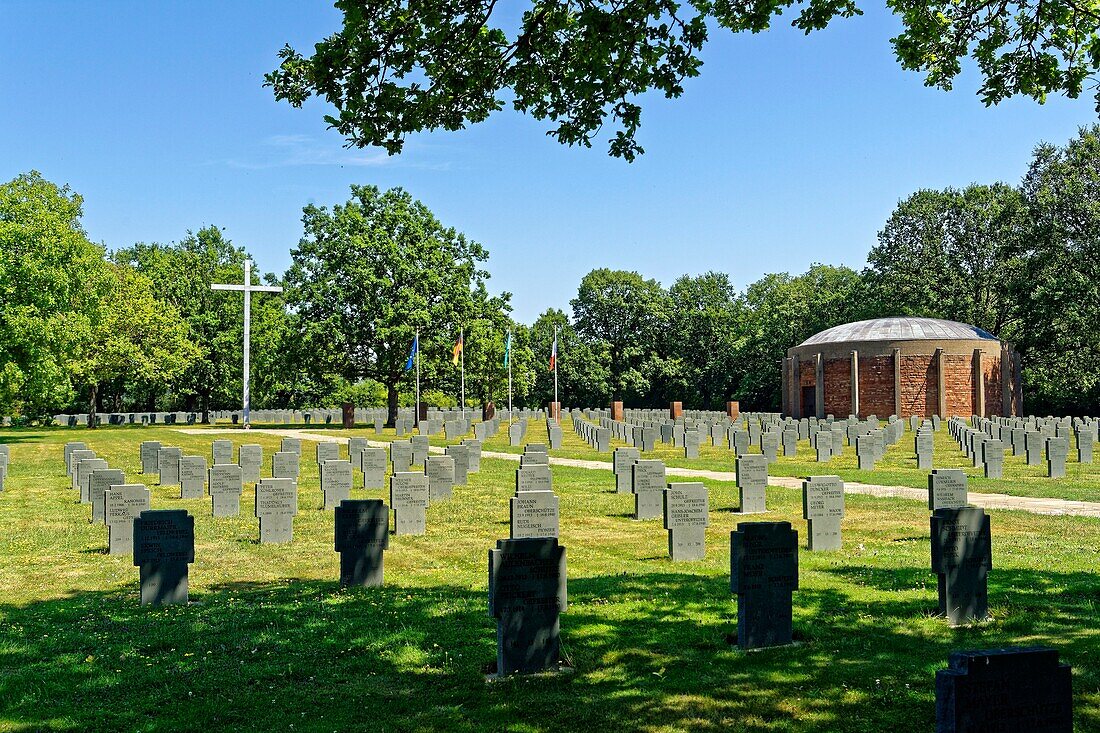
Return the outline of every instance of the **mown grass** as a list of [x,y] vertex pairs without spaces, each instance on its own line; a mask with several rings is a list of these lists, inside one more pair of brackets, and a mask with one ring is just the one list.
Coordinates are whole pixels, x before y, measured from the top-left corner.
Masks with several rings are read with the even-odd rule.
[[[659,522],[634,522],[630,497],[611,493],[610,473],[555,466],[554,483],[561,500],[562,543],[568,548],[570,609],[562,617],[563,642],[575,674],[486,682],[484,674],[495,657],[494,623],[486,613],[486,552],[506,531],[515,463],[488,459],[452,501],[431,506],[426,537],[392,537],[383,589],[339,589],[331,513],[322,511],[312,443],[305,441],[294,543],[260,547],[247,488],[240,518],[213,520],[208,500],[179,500],[178,490],[152,486],[154,508],[184,507],[196,515],[197,561],[191,571],[191,606],[154,610],[137,605],[137,571],[128,558],[105,556],[106,529],[88,522],[89,512],[67,487],[61,450],[65,440],[82,439],[133,480],[154,482],[138,473],[138,441],[151,438],[208,456],[212,435],[185,435],[166,428],[112,428],[95,430],[3,431],[0,439],[12,445],[12,467],[0,508],[0,731],[46,730],[547,731],[564,730],[929,731],[934,721],[933,678],[951,650],[1023,644],[1053,645],[1073,667],[1077,731],[1100,731],[1100,520],[993,511],[994,568],[990,580],[991,621],[953,629],[934,616],[936,577],[929,571],[928,512],[919,502],[848,496],[842,552],[800,554],[800,589],[793,598],[798,646],[745,654],[735,649],[736,600],[729,595],[729,533],[739,521],[735,486],[709,481],[712,508],[706,561],[673,564]],[[804,534],[799,492],[772,487],[766,520],[789,520]],[[264,444],[267,462],[280,439],[257,432],[233,440]],[[355,497],[383,496],[383,492],[356,489]],[[730,460],[707,459],[729,470]]]

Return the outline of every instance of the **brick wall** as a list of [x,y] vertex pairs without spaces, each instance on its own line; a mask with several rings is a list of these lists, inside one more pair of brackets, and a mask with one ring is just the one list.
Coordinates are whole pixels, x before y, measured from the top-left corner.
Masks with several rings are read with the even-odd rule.
[[913,415],[931,417],[938,409],[938,381],[934,354],[926,355],[907,355],[901,357],[901,411],[900,418],[905,419]]
[[972,355],[949,355],[944,356],[944,379],[946,395],[946,417],[954,416],[969,417],[974,413],[976,407],[973,374]]
[[881,419],[895,413],[894,363],[892,355],[885,355],[866,357],[861,355],[859,367],[860,384],[859,389],[861,418],[873,414]]
[[985,403],[986,417],[1003,415],[1002,392],[1000,374],[1000,355],[987,354],[983,355],[982,365],[983,369],[983,378],[985,389]]
[[826,359],[824,363],[825,395],[825,415],[832,414],[838,418],[846,418],[851,412],[851,361],[849,357],[845,359]]

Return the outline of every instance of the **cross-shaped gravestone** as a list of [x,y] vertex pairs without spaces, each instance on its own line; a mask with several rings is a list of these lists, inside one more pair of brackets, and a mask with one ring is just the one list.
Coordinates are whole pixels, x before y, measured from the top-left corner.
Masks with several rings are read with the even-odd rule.
[[139,455],[143,474],[150,474],[157,473],[159,469],[158,459],[161,443],[157,441],[144,441],[140,444]]
[[194,562],[194,518],[184,510],[145,510],[133,520],[133,562],[139,569],[141,605],[157,605],[186,604],[188,600],[188,564]]
[[300,474],[300,459],[298,453],[291,451],[285,451],[281,450],[272,456],[272,462],[271,477],[276,478],[288,478],[297,481]]
[[255,515],[259,520],[259,540],[261,544],[278,544],[290,542],[293,538],[293,519],[298,510],[297,483],[291,479],[264,478],[260,480],[255,489]]
[[341,455],[340,444],[335,442],[324,441],[317,443],[315,452],[316,456],[316,461],[319,468],[327,461],[332,460],[340,460]]
[[841,521],[844,516],[844,484],[839,476],[812,476],[803,481],[803,515],[808,523],[808,548],[812,551],[841,549],[842,544],[841,531]]
[[549,465],[536,464],[523,466],[516,470],[515,493],[530,491],[552,491],[552,473]]
[[384,487],[387,461],[386,453],[383,448],[366,447],[360,454],[360,460],[359,467],[363,476],[363,489],[380,489]]
[[616,483],[616,492],[621,493],[631,493],[632,467],[633,463],[640,460],[640,451],[635,448],[616,448],[613,452],[613,471]]
[[302,452],[301,439],[297,438],[285,437],[281,439],[280,446],[280,452],[292,452],[298,455],[300,459]]
[[412,465],[418,465],[422,466],[429,453],[429,438],[425,435],[415,435],[410,437],[409,442],[411,449],[411,461]]
[[705,530],[709,523],[709,509],[707,488],[704,484],[696,482],[669,483],[664,496],[664,526],[668,533],[669,554],[672,560],[699,560],[705,558]]
[[1064,478],[1066,475],[1066,462],[1069,451],[1069,439],[1065,437],[1046,438],[1046,453],[1049,478]]
[[88,491],[91,508],[91,522],[97,524],[105,524],[105,493],[114,486],[125,484],[124,471],[117,469],[98,469],[90,473],[88,483]]
[[390,506],[394,513],[395,535],[423,535],[426,531],[426,510],[429,504],[429,480],[427,475],[414,472],[401,472],[392,475],[390,481]]
[[498,540],[496,548],[489,551],[489,615],[497,620],[497,674],[532,673],[556,669],[560,662],[559,616],[567,607],[567,576],[565,548],[559,545],[557,538],[529,538]]
[[242,470],[242,478],[245,483],[256,483],[260,481],[260,476],[263,463],[263,449],[261,445],[255,444],[246,444],[240,446],[238,452],[239,464]]
[[227,291],[241,291],[244,295],[243,322],[243,423],[245,428],[250,427],[250,345],[251,311],[251,293],[256,292],[263,292],[276,293],[282,292],[283,288],[276,286],[252,285],[251,278],[252,260],[245,258],[243,265],[243,284],[211,284],[212,290]]
[[340,583],[344,586],[379,586],[383,584],[384,566],[384,550],[388,549],[389,527],[389,509],[381,499],[365,500],[345,500],[334,510],[335,532],[335,551],[340,554]]
[[391,469],[393,473],[409,471],[414,462],[414,447],[411,441],[394,441],[390,443],[390,455]]
[[453,458],[455,467],[455,485],[464,486],[467,484],[467,477],[469,466],[468,460],[469,448],[464,445],[450,445],[445,448],[445,454]]
[[179,460],[182,456],[182,449],[178,447],[162,446],[158,452],[158,484],[162,486],[178,486],[180,483],[179,468]]
[[105,459],[97,458],[86,458],[78,461],[76,465],[74,476],[80,495],[80,502],[87,504],[91,502],[89,491],[89,484],[92,473],[99,470],[105,470],[110,467]]
[[938,576],[939,611],[954,625],[986,618],[988,613],[987,580],[988,572],[992,565],[990,525],[989,518],[980,507],[936,509],[931,518],[931,567]]
[[740,522],[730,536],[731,592],[738,596],[738,646],[744,649],[751,649],[790,644],[792,640],[792,592],[798,588],[798,562],[797,533],[788,522]]
[[209,468],[208,473],[209,492],[212,500],[212,516],[217,517],[225,517],[238,516],[240,512],[240,499],[243,489],[243,474],[240,466],[232,463],[226,464],[215,464]]
[[233,453],[233,443],[229,440],[213,440],[211,450],[212,463],[215,465],[220,464],[228,464],[233,463],[232,455]]

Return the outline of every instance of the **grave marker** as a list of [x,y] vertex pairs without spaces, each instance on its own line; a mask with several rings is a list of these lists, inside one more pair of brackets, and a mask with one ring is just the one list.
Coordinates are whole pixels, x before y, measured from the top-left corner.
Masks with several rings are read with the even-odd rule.
[[349,499],[353,483],[353,466],[349,461],[329,459],[320,466],[321,487],[323,498],[322,508],[326,510],[333,509],[343,501]]
[[98,524],[105,524],[105,494],[111,487],[126,484],[123,470],[106,468],[92,471],[89,476],[88,483],[88,491],[91,508],[91,523]]
[[455,481],[455,464],[453,456],[445,455],[441,456],[428,456],[424,464],[424,474],[428,480],[429,498],[431,502],[451,499],[453,495],[453,488]]
[[379,489],[384,488],[387,463],[387,457],[384,448],[366,447],[360,455],[360,467],[363,477],[363,489]]
[[139,568],[140,596],[140,605],[161,605],[184,604],[188,603],[188,564],[194,562],[194,518],[184,510],[145,510],[133,519],[133,563]]
[[709,524],[709,510],[707,488],[703,483],[670,483],[664,494],[664,526],[668,533],[669,556],[675,561],[699,560],[705,558],[705,529]]
[[402,472],[392,475],[390,481],[390,504],[394,513],[395,535],[423,535],[426,531],[426,510],[429,504],[429,476],[414,472]]
[[263,447],[257,444],[244,444],[239,447],[238,451],[239,465],[242,470],[242,478],[245,483],[255,483],[259,482],[263,463]]
[[133,520],[143,512],[150,509],[150,491],[142,484],[116,484],[109,487],[104,496],[104,520],[108,530],[108,553],[112,555],[133,554]]
[[212,500],[212,517],[227,517],[238,516],[240,512],[240,499],[243,489],[243,474],[239,465],[230,463],[228,464],[215,464],[209,468],[208,473],[209,492]]
[[960,508],[967,505],[967,476],[962,469],[934,469],[929,476],[928,480],[929,500],[929,509],[934,511],[943,508]]
[[180,499],[202,499],[205,494],[207,471],[206,459],[202,456],[181,456],[179,463],[180,486],[181,488]]
[[334,511],[335,533],[335,551],[340,554],[340,583],[344,586],[379,586],[383,584],[384,566],[384,550],[388,549],[389,527],[389,509],[381,499],[364,500],[344,500]]
[[498,540],[496,548],[489,551],[489,615],[497,620],[497,674],[501,676],[517,673],[531,673],[556,669],[560,661],[560,614],[567,609],[567,576],[565,548],[554,538],[527,538],[522,539]]
[[938,576],[939,611],[953,626],[972,620],[984,620],[988,614],[987,581],[988,571],[992,567],[990,523],[989,518],[980,507],[938,508],[931,517],[931,567]]
[[808,547],[810,551],[837,550],[842,548],[841,521],[844,516],[844,484],[839,476],[812,476],[803,481],[803,517],[808,523]]
[[767,462],[765,455],[746,454],[739,456],[736,460],[736,481],[738,488],[740,507],[740,513],[745,514],[766,512]]
[[798,562],[797,531],[793,530],[789,522],[740,522],[730,536],[731,592],[737,595],[738,623],[738,646],[744,650],[786,645],[792,643],[792,592],[798,589]]
[[635,512],[634,519],[639,520],[660,519],[663,513],[664,497],[664,492],[666,485],[666,466],[661,460],[640,460],[632,463],[632,489],[635,500]]
[[264,478],[256,485],[254,514],[259,520],[259,543],[264,544],[280,544],[293,541],[293,519],[298,510],[297,484],[294,480],[283,478]]
[[182,449],[178,447],[172,447],[162,446],[158,452],[158,484],[162,486],[180,486],[179,465],[179,461],[182,456]]
[[559,523],[559,498],[550,491],[523,491],[510,498],[510,539],[558,537]]

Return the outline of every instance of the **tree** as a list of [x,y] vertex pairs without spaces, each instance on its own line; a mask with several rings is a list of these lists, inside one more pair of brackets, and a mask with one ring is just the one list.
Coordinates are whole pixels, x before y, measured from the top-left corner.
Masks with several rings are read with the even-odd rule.
[[400,188],[383,191],[373,186],[351,186],[352,199],[334,208],[306,206],[303,213],[304,235],[292,253],[292,265],[286,275],[287,301],[296,312],[300,338],[312,356],[313,369],[338,374],[350,382],[371,378],[386,387],[389,424],[396,418],[400,384],[408,376],[404,368],[414,334],[419,327],[423,375],[434,381],[441,377],[442,355],[449,353],[460,327],[476,316],[474,293],[489,275],[478,266],[489,257],[485,249],[452,228],[445,228],[425,206]]
[[59,187],[32,170],[0,186],[0,411],[20,412],[29,417],[39,417],[72,400],[70,363],[75,352],[91,331],[95,311],[111,284],[101,248],[89,242],[81,226],[82,198],[67,186]]
[[172,307],[159,302],[152,296],[152,281],[127,267],[115,265],[109,268],[110,287],[97,304],[95,315],[82,342],[73,356],[70,366],[76,385],[89,389],[88,426],[95,428],[98,400],[101,386],[112,380],[129,377],[155,383],[165,383],[182,373],[201,352],[187,339],[187,327]]
[[557,363],[559,383],[559,401],[564,405],[587,407],[609,404],[611,398],[610,381],[610,354],[603,343],[591,343],[580,337],[564,312],[557,309],[546,309],[530,328],[529,341],[533,357],[534,378],[527,404],[548,405],[553,399],[553,373],[548,369],[555,328],[558,327],[558,348]]
[[[708,23],[736,32],[765,30],[797,0],[693,0],[685,6],[673,0],[531,0],[514,31],[499,17],[497,0],[442,0],[404,4],[390,0],[338,0],[336,6],[344,13],[342,29],[317,44],[308,58],[286,45],[280,52],[281,65],[264,78],[277,98],[298,107],[315,94],[336,108],[325,120],[356,147],[381,146],[391,154],[400,153],[407,133],[425,130],[456,130],[488,118],[508,101],[515,110],[556,125],[547,133],[563,144],[588,146],[605,126],[613,130],[609,153],[632,161],[643,150],[636,140],[641,118],[640,95],[656,91],[669,98],[681,96],[685,79],[699,75],[701,49],[708,39]],[[887,0],[904,28],[892,41],[901,67],[925,73],[926,84],[950,90],[966,56],[973,56],[984,79],[979,94],[988,106],[1019,93],[1042,102],[1051,92],[1076,97],[1100,67],[1100,14],[1082,0],[1006,0],[1000,3],[948,0]],[[835,18],[861,14],[854,0],[802,0],[791,24],[807,33],[825,27]]]
[[672,376],[669,385],[669,396],[683,401],[693,408],[715,409],[732,396],[736,388],[736,373],[737,339],[742,330],[745,317],[744,306],[728,276],[723,273],[709,272],[695,277],[682,276],[670,288],[669,326],[664,332],[664,351],[673,363],[666,371]]
[[1029,231],[1028,215],[1019,191],[1001,183],[990,185],[972,185],[964,189],[920,190],[899,204],[878,236],[879,244],[868,253],[867,281],[876,291],[886,315],[915,315],[945,318],[973,324],[999,336],[1012,337],[1019,322],[1020,313],[1017,286],[1021,269],[1021,249]]
[[667,294],[656,280],[643,278],[636,272],[616,271],[603,268],[590,271],[581,281],[577,295],[571,302],[577,335],[596,352],[606,352],[610,358],[610,374],[609,385],[612,398],[640,399],[650,390],[646,362],[654,356],[660,335],[667,321],[668,305]]

